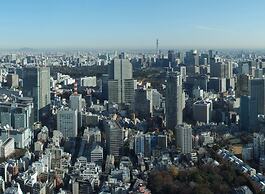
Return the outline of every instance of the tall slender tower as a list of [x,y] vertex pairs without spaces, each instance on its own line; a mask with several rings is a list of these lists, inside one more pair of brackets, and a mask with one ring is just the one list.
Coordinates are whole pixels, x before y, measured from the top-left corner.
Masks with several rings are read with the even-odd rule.
[[158,57],[159,53],[159,39],[156,39],[156,54]]
[[173,72],[169,72],[168,74],[166,86],[166,105],[165,109],[166,125],[167,128],[172,130],[175,129],[176,125],[182,124],[183,120],[183,109],[184,105],[182,85],[182,79],[181,75],[179,75]]
[[81,116],[82,108],[82,95],[80,94],[78,94],[77,81],[75,81],[74,86],[74,92],[70,97],[70,107],[72,110],[76,110],[77,111],[78,119],[78,127],[79,129],[82,125],[82,120]]

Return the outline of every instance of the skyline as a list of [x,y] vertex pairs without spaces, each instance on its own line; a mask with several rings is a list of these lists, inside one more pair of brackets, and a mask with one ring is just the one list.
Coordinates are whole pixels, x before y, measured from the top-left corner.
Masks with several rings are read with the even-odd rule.
[[153,0],[139,0],[129,1],[115,0],[111,1],[105,0],[92,1],[78,0],[77,1],[63,0],[54,1],[50,0],[39,2],[32,0],[27,0],[22,2],[18,0],[2,1],[3,8],[0,13],[0,49],[7,49],[28,48],[85,49],[89,48],[100,49],[115,49],[119,48],[130,49],[151,49],[155,48],[155,41],[158,37],[160,43],[159,48],[236,48],[265,49],[265,27],[264,23],[265,13],[262,11],[265,6],[265,2],[256,0],[250,2],[246,0],[235,0],[231,2],[228,0],[224,0],[220,3],[213,3],[209,0],[195,1],[197,0],[179,1],[169,0],[165,1]]

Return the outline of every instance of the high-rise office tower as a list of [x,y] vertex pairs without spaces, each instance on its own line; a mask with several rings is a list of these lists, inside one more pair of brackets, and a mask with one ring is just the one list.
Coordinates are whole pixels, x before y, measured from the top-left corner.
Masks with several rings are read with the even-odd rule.
[[202,65],[208,65],[208,64],[209,60],[208,62],[209,56],[209,55],[205,53],[202,53],[199,58],[199,64]]
[[178,75],[172,72],[168,74],[166,85],[166,98],[165,111],[166,123],[166,127],[169,129],[175,129],[176,125],[181,124],[182,124],[183,120],[183,106],[184,108],[183,101],[182,78],[181,75]]
[[250,118],[251,120],[250,114],[251,106],[250,108],[251,103],[251,99],[250,96],[241,96],[240,99],[240,128],[243,130],[248,130],[250,127]]
[[183,125],[177,125],[176,128],[176,144],[179,149],[180,147],[180,149],[183,154],[187,154],[192,152],[192,129],[190,125],[185,124]]
[[214,63],[211,63],[210,68],[210,73],[211,77],[226,78],[231,78],[233,74],[232,64],[229,62],[218,62]]
[[142,88],[141,89],[137,89],[135,92],[135,97],[134,110],[137,116],[139,116],[141,118],[149,118],[151,114],[151,109],[150,107],[152,106],[150,101],[147,96],[147,90],[146,90]]
[[75,137],[77,136],[78,130],[78,123],[77,110],[65,109],[61,109],[63,110],[59,110],[57,114],[57,130],[61,132],[63,134],[64,138]]
[[189,65],[194,66],[198,66],[199,64],[199,54],[197,50],[191,50],[187,52],[186,51],[186,55],[184,60],[185,64],[189,66]]
[[252,121],[254,118],[256,120],[260,114],[263,115],[265,114],[265,79],[252,79],[250,82],[250,95],[252,103],[251,104],[251,109],[250,113],[253,117]]
[[106,120],[104,123],[104,127],[106,134],[106,145],[107,153],[108,155],[112,155],[116,157],[119,157],[121,152],[121,149],[123,145],[123,130],[119,124],[116,121],[112,120]]
[[236,88],[236,97],[239,97],[245,95],[250,95],[250,83],[251,77],[248,75],[242,74],[237,77]]
[[101,84],[102,94],[102,98],[103,100],[107,100],[108,98],[108,78],[109,78],[108,74],[103,74],[101,78]]
[[109,71],[108,92],[108,99],[110,103],[119,103],[117,104],[126,103],[130,104],[133,102],[134,98],[135,82],[132,78],[132,65],[128,59],[114,59],[110,65],[108,71]]
[[196,121],[207,123],[207,124],[211,122],[212,110],[212,103],[211,101],[201,100],[202,101],[198,101],[193,104],[193,119]]
[[174,51],[173,50],[169,50],[168,53],[168,60],[170,64],[171,62],[171,65],[174,65],[176,62],[176,55]]
[[48,67],[27,67],[23,69],[23,95],[26,97],[33,97],[34,107],[34,120],[37,121],[43,121],[43,118],[47,115],[49,111],[50,99],[50,68]]
[[139,132],[135,135],[134,140],[134,150],[136,154],[144,154],[145,150],[145,135],[141,132]]

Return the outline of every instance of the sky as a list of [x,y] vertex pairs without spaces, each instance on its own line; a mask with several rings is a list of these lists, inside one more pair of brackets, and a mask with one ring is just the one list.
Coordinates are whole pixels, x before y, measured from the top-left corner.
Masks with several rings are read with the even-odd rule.
[[160,48],[259,48],[265,48],[265,1],[261,0],[4,0],[0,2],[0,48],[109,48],[120,48],[143,49],[155,48],[155,42],[158,37]]

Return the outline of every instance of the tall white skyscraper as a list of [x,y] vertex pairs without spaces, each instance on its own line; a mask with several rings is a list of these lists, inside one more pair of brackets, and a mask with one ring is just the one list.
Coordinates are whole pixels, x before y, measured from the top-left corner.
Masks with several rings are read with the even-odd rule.
[[176,128],[176,144],[179,149],[180,147],[180,149],[183,154],[187,154],[192,152],[192,129],[190,125],[184,124],[182,125],[177,125]]
[[119,103],[117,104],[123,103],[127,103],[131,104],[133,102],[134,96],[135,82],[132,77],[132,65],[128,59],[114,59],[110,65],[108,71],[109,71],[108,92],[108,99],[110,103]]

